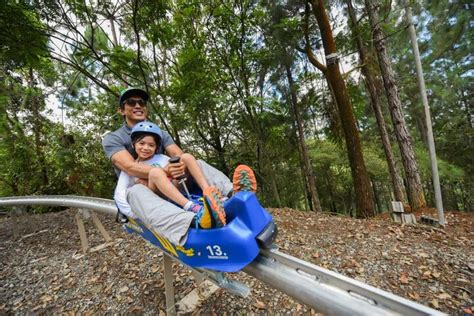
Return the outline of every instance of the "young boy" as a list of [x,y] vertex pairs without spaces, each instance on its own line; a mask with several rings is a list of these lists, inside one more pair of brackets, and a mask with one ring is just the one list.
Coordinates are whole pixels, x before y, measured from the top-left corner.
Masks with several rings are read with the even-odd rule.
[[[225,213],[223,207],[221,194],[218,189],[209,185],[204,176],[195,158],[189,154],[183,154],[180,158],[185,165],[190,175],[203,192],[204,207],[188,199],[177,189],[178,183],[172,177],[168,169],[169,157],[163,154],[156,154],[161,142],[161,131],[158,126],[150,122],[145,121],[135,125],[131,133],[132,145],[138,157],[136,162],[146,164],[159,168],[154,168],[150,171],[147,186],[153,191],[173,201],[187,211],[195,213],[196,222],[195,226],[207,229],[215,227],[221,227],[226,224]],[[127,216],[135,217],[126,199],[126,193],[127,189],[135,184],[137,179],[122,171],[119,178],[115,192],[114,198],[120,211]]]

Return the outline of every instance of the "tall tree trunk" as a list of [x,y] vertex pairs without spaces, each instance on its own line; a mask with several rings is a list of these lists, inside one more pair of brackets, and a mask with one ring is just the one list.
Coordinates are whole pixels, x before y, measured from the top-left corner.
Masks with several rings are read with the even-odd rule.
[[290,90],[291,97],[291,101],[299,136],[298,141],[300,145],[302,155],[301,157],[305,171],[305,177],[307,178],[309,195],[310,197],[310,206],[312,211],[320,212],[322,211],[320,202],[316,186],[316,182],[305,141],[302,118],[301,117],[299,107],[297,102],[296,89],[293,79],[290,67],[289,65],[285,63],[286,72]]
[[229,169],[225,160],[225,149],[222,143],[223,136],[220,131],[221,130],[219,124],[218,120],[216,119],[217,115],[212,107],[210,110],[210,119],[212,123],[211,134],[211,140],[213,144],[213,147],[216,151],[218,155],[219,162],[221,170],[222,171],[226,174],[229,174]]
[[473,106],[472,102],[469,101],[469,97],[470,95],[469,90],[465,92],[464,88],[463,90],[462,88],[459,92],[460,96],[460,100],[461,99],[464,106],[464,109],[466,116],[467,123],[473,128],[474,128],[474,120],[472,119],[474,110],[472,110],[474,106]]
[[304,198],[305,210],[311,210],[310,203],[310,199],[307,178],[305,175],[305,169],[303,160],[302,156],[302,151],[300,143],[298,141],[297,129],[295,120],[292,120],[293,133],[294,139],[297,145],[298,151],[298,155],[300,167],[302,185],[303,185]]
[[277,183],[275,173],[271,173],[269,177],[269,179],[274,198],[275,197],[276,200],[276,205],[277,207],[281,207],[282,205]]
[[426,121],[424,117],[423,109],[415,109],[414,112],[416,125],[420,134],[421,139],[423,143],[427,148],[428,146],[428,141],[427,130]]
[[272,165],[266,152],[266,148],[265,144],[263,140],[263,133],[257,124],[256,128],[257,146],[258,153],[257,157],[260,173],[260,175],[267,181],[263,181],[261,186],[264,187],[265,183],[269,184],[269,191],[272,195],[277,207],[281,207],[281,201],[277,186],[276,185],[276,181]]
[[28,85],[32,94],[30,98],[26,98],[30,103],[31,110],[32,114],[33,133],[35,142],[34,144],[36,153],[36,157],[38,161],[41,172],[41,187],[39,188],[42,192],[48,185],[48,175],[46,165],[47,167],[46,161],[43,150],[44,144],[41,136],[43,128],[43,119],[41,116],[40,111],[41,101],[37,95],[36,85],[32,67],[29,70],[29,76]]
[[350,99],[347,92],[346,86],[340,71],[335,42],[323,0],[310,0],[313,14],[316,18],[320,31],[326,57],[326,66],[322,65],[316,58],[309,45],[309,41],[307,41],[306,51],[311,62],[324,73],[333,90],[336,104],[337,104],[343,129],[353,179],[357,212],[357,217],[365,218],[374,216],[374,209],[372,191],[362,152],[362,148]]
[[376,186],[376,182],[374,178],[371,177],[371,180],[373,191],[375,201],[376,209],[376,213],[382,213],[382,208],[380,199],[378,191]]
[[453,190],[453,186],[451,184],[447,183],[441,187],[442,191],[443,200],[445,205],[445,209],[448,209],[454,211],[458,211],[457,206],[456,194]]
[[333,87],[331,85],[330,81],[329,81],[326,76],[326,83],[331,95],[332,104],[329,102],[325,104],[328,111],[329,116],[331,124],[331,131],[335,137],[340,143],[344,137],[344,133],[336,99],[336,98]]
[[335,195],[333,191],[333,187],[331,179],[332,179],[332,175],[330,172],[330,166],[327,166],[324,170],[324,176],[326,179],[326,183],[327,183],[330,200],[331,206],[331,212],[336,213],[338,213],[337,207],[335,199]]
[[355,30],[356,43],[358,48],[360,60],[362,67],[361,71],[365,78],[365,84],[370,97],[370,102],[375,115],[388,166],[393,188],[394,195],[396,200],[405,203],[405,199],[403,183],[396,162],[391,145],[381,107],[381,102],[376,87],[374,76],[369,66],[370,62],[366,52],[366,48],[358,31],[357,18],[352,5],[352,0],[347,0],[348,11],[350,16],[351,22]]
[[112,12],[108,17],[111,29],[113,44],[114,47],[118,46],[118,41],[116,33],[115,24],[114,20],[115,18]]
[[366,7],[368,12],[374,43],[377,53],[380,68],[383,80],[396,137],[399,145],[408,186],[408,192],[413,209],[417,209],[426,206],[426,202],[416,159],[413,148],[411,139],[403,114],[402,107],[395,76],[388,53],[383,31],[382,31],[376,6],[376,1],[372,0],[365,0]]
[[466,187],[464,183],[459,183],[458,186],[460,191],[462,202],[463,207],[462,211],[472,211],[472,209],[470,207],[470,202],[472,194],[471,196],[469,193],[469,189],[466,193]]

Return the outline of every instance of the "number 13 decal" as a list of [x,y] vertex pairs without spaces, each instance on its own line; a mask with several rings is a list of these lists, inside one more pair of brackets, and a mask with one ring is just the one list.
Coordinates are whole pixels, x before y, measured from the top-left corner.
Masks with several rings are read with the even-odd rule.
[[222,256],[223,254],[223,253],[219,245],[215,245],[211,246],[212,245],[207,245],[206,248],[211,256]]

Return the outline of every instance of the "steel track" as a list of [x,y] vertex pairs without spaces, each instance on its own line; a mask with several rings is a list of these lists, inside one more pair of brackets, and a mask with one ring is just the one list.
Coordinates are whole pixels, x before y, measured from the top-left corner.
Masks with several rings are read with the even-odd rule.
[[[272,250],[261,250],[260,254],[253,262],[243,269],[244,272],[291,296],[300,302],[306,304],[314,309],[327,315],[447,315],[438,311],[347,277],[304,261],[274,249]],[[117,210],[113,201],[106,199],[80,196],[59,195],[55,196],[31,196],[9,197],[0,198],[0,206],[39,205],[58,206],[90,209],[112,215],[116,215]]]

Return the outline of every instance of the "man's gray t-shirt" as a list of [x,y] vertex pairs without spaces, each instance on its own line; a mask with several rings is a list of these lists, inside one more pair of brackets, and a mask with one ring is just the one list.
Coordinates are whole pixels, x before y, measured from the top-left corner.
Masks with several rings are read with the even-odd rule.
[[[109,159],[116,153],[123,150],[127,150],[134,158],[138,158],[132,146],[130,134],[132,129],[128,125],[124,123],[120,128],[115,131],[109,133],[103,138],[102,143],[103,148],[106,154]],[[167,146],[174,144],[174,142],[170,135],[165,131],[161,130],[161,143],[158,150],[157,154],[164,154]],[[114,167],[117,177],[120,175],[120,169]]]

